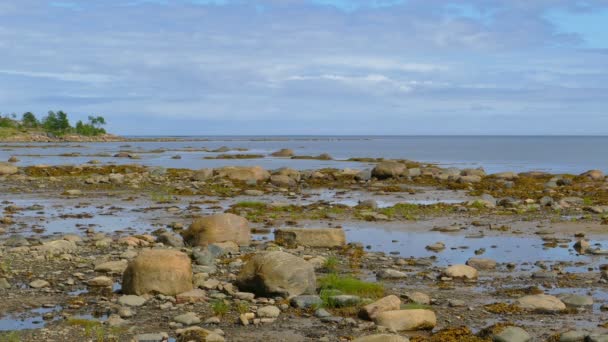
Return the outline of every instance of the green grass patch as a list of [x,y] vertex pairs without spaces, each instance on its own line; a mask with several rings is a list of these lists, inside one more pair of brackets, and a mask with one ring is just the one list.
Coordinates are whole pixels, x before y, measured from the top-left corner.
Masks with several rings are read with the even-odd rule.
[[17,331],[11,331],[9,332],[1,332],[0,335],[0,342],[19,342],[21,341],[21,337],[19,332]]
[[333,256],[329,256],[323,265],[323,269],[329,272],[336,272],[338,269],[339,264],[339,260],[337,257]]
[[230,308],[228,304],[223,300],[215,300],[211,303],[211,307],[213,311],[216,316],[223,316],[227,314]]
[[330,274],[319,279],[318,282],[320,286],[321,294],[325,293],[326,295],[332,292],[326,292],[328,291],[339,292],[339,293],[369,298],[378,298],[384,296],[384,288],[381,284],[363,281],[351,276],[342,276],[335,274]]

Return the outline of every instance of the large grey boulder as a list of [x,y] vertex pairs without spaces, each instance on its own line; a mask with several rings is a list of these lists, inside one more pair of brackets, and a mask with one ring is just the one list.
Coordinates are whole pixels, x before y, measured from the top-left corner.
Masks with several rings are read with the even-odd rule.
[[274,251],[256,255],[245,264],[237,278],[237,285],[241,291],[245,291],[252,292],[259,296],[269,296],[278,295],[286,297],[297,296],[303,294],[314,294],[316,290],[316,279],[314,270],[312,265],[303,259],[294,255],[280,251]]

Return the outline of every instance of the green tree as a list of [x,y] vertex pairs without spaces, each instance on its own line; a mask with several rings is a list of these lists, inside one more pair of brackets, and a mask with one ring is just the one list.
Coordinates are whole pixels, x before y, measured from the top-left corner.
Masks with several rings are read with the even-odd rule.
[[27,112],[23,114],[21,122],[24,127],[29,128],[35,128],[39,126],[40,124],[38,120],[34,114],[30,112]]
[[69,121],[66,113],[62,111],[59,111],[56,113],[52,111],[49,111],[48,115],[44,118],[42,124],[45,130],[52,132],[56,134],[64,134],[71,130],[72,128],[69,123]]
[[77,134],[88,136],[95,136],[107,133],[101,126],[106,124],[105,119],[101,116],[89,116],[88,119],[89,120],[86,124],[79,120],[76,124],[75,130]]

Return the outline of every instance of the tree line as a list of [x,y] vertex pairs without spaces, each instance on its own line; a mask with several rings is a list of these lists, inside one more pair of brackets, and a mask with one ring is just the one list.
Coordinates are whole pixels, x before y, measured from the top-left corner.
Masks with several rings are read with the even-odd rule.
[[104,117],[89,115],[87,123],[80,120],[73,127],[69,121],[68,114],[62,111],[55,112],[50,110],[47,115],[39,120],[34,113],[30,112],[23,113],[19,120],[17,114],[13,114],[0,116],[0,127],[17,129],[22,130],[43,130],[58,135],[64,135],[69,133],[73,133],[88,136],[95,136],[107,133],[103,127],[106,123]]

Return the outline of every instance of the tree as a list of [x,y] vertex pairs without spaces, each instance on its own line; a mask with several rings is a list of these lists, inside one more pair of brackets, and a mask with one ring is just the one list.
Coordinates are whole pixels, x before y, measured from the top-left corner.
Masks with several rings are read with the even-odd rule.
[[38,120],[34,114],[30,112],[27,112],[23,114],[21,122],[24,127],[29,128],[35,128],[39,126],[40,124]]
[[101,126],[106,124],[105,119],[101,116],[89,116],[88,118],[89,122],[86,124],[79,120],[76,124],[75,131],[79,134],[87,136],[96,136],[101,134],[105,134],[107,132]]
[[50,110],[48,114],[43,120],[42,124],[45,129],[50,132],[57,134],[64,134],[69,131],[72,127],[70,126],[69,121],[65,112],[59,111],[56,113]]

